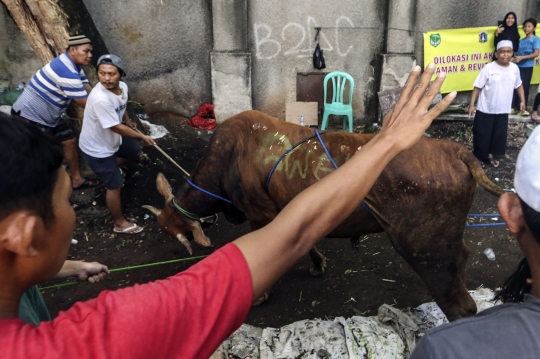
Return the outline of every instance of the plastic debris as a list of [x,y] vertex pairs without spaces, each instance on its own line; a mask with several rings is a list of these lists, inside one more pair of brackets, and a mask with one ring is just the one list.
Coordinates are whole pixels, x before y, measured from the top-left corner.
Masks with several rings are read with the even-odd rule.
[[215,118],[215,114],[213,105],[209,104],[203,104],[199,106],[197,115],[191,118],[188,122],[188,124],[194,127],[207,130],[211,130],[215,128],[217,124]]
[[495,261],[496,257],[494,252],[492,248],[486,248],[484,251],[485,256],[486,254],[487,259],[491,261]]
[[141,122],[149,129],[150,135],[151,138],[156,139],[164,137],[165,135],[169,133],[169,132],[164,126],[160,125],[151,124],[151,123],[145,120],[141,119]]
[[8,105],[4,105],[0,106],[0,112],[4,113],[5,114],[10,115],[11,113],[11,109],[12,107]]
[[144,215],[144,220],[146,220],[150,218],[151,217],[147,214]]
[[142,120],[149,121],[150,119],[150,118],[147,114],[143,113],[139,113],[138,115],[137,113],[137,117]]
[[[266,359],[289,358],[319,359],[324,358],[358,359],[362,358],[377,359],[404,359],[408,357],[421,337],[428,329],[447,322],[446,317],[434,301],[410,310],[400,310],[384,303],[379,309],[377,316],[368,317],[356,316],[347,319],[340,317],[330,320],[317,319],[300,321],[278,328],[268,328],[262,329],[244,324],[226,340],[209,359],[220,359],[236,358],[243,359]],[[479,312],[501,302],[492,303],[494,292],[487,288],[480,288],[469,292],[476,303]]]

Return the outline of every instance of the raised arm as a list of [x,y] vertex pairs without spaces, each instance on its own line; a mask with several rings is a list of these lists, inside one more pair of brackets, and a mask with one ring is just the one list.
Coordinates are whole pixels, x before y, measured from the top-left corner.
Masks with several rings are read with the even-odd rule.
[[259,230],[245,235],[234,242],[242,252],[248,264],[252,280],[254,301],[256,300],[278,280],[294,263],[308,252],[314,245],[347,217],[358,206],[390,160],[397,154],[417,142],[434,118],[440,114],[455,98],[455,93],[451,93],[428,112],[428,107],[439,90],[444,80],[444,73],[440,74],[430,87],[429,83],[436,67],[431,63],[420,78],[419,66],[412,71],[394,108],[384,119],[382,131],[376,136],[339,169],[305,190],[292,200],[270,224]]

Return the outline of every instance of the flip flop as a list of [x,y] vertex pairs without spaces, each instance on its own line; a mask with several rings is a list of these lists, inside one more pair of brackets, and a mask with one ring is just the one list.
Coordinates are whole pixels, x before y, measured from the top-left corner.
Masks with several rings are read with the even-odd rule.
[[76,187],[73,187],[73,190],[79,190],[89,188],[94,188],[98,187],[102,185],[102,182],[98,179],[86,179],[86,177],[84,181],[80,186]]
[[[112,228],[115,233],[128,234],[136,234],[142,232],[144,228],[142,227],[140,227],[135,224],[133,224],[133,225],[129,227],[122,230],[117,230],[116,228]],[[138,230],[135,229],[139,228],[138,229]],[[134,230],[136,231],[133,231]]]

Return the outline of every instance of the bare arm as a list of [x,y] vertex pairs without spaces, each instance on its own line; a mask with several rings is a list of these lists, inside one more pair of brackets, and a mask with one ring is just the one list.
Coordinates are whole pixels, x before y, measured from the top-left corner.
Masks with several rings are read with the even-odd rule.
[[[118,124],[118,125],[111,127],[110,126],[110,130],[123,136],[131,137],[137,139],[141,140],[147,145],[152,146],[156,143],[155,142],[150,136],[147,136],[139,132],[136,132],[135,130],[128,126],[123,124]],[[131,120],[127,119],[131,122]]]
[[[78,105],[83,108],[85,108],[87,100],[87,97],[83,98],[79,98],[75,99],[72,100]],[[83,83],[83,85],[85,89],[88,94],[91,92],[92,88],[92,86],[91,85],[87,83]]]
[[89,262],[66,260],[60,270],[54,278],[57,279],[72,277],[75,277],[79,280],[87,280],[92,283],[98,282],[109,273],[108,267],[97,262]]
[[520,112],[524,112],[525,110],[525,105],[526,103],[524,93],[523,85],[521,85],[516,89],[520,100]]
[[430,64],[416,87],[416,81],[421,74],[418,65],[409,76],[399,100],[393,109],[384,119],[382,131],[341,167],[336,171],[305,190],[292,200],[270,224],[259,230],[245,235],[234,242],[242,252],[249,266],[253,287],[253,297],[256,301],[263,293],[299,259],[309,251],[314,245],[347,217],[358,206],[390,160],[398,153],[416,143],[434,118],[444,110],[455,97],[455,92],[449,95],[427,113],[426,111],[444,81],[444,73],[440,74],[431,87],[426,91],[431,77],[434,71],[434,65]]
[[528,55],[519,56],[515,56],[514,61],[516,63],[518,63],[524,60],[525,60],[538,57],[540,53],[540,51],[539,49],[535,49],[535,50],[532,54]]
[[475,86],[472,92],[470,101],[469,105],[468,118],[469,120],[475,110],[475,104],[481,89]]

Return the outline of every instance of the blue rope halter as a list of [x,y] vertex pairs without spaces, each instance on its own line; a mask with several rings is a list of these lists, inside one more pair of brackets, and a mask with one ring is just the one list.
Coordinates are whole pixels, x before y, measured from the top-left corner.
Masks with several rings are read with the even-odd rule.
[[[325,134],[326,132],[321,133],[316,129],[314,128],[315,134],[309,137],[308,137],[297,143],[285,152],[276,162],[271,170],[267,179],[265,188],[268,191],[271,178],[277,167],[281,161],[297,147],[309,140],[315,137],[318,138],[325,153],[329,160],[332,164],[335,169],[339,169],[333,158],[327,149],[323,140],[322,139],[321,134]],[[361,203],[364,208],[370,213],[372,212],[363,200]]]

